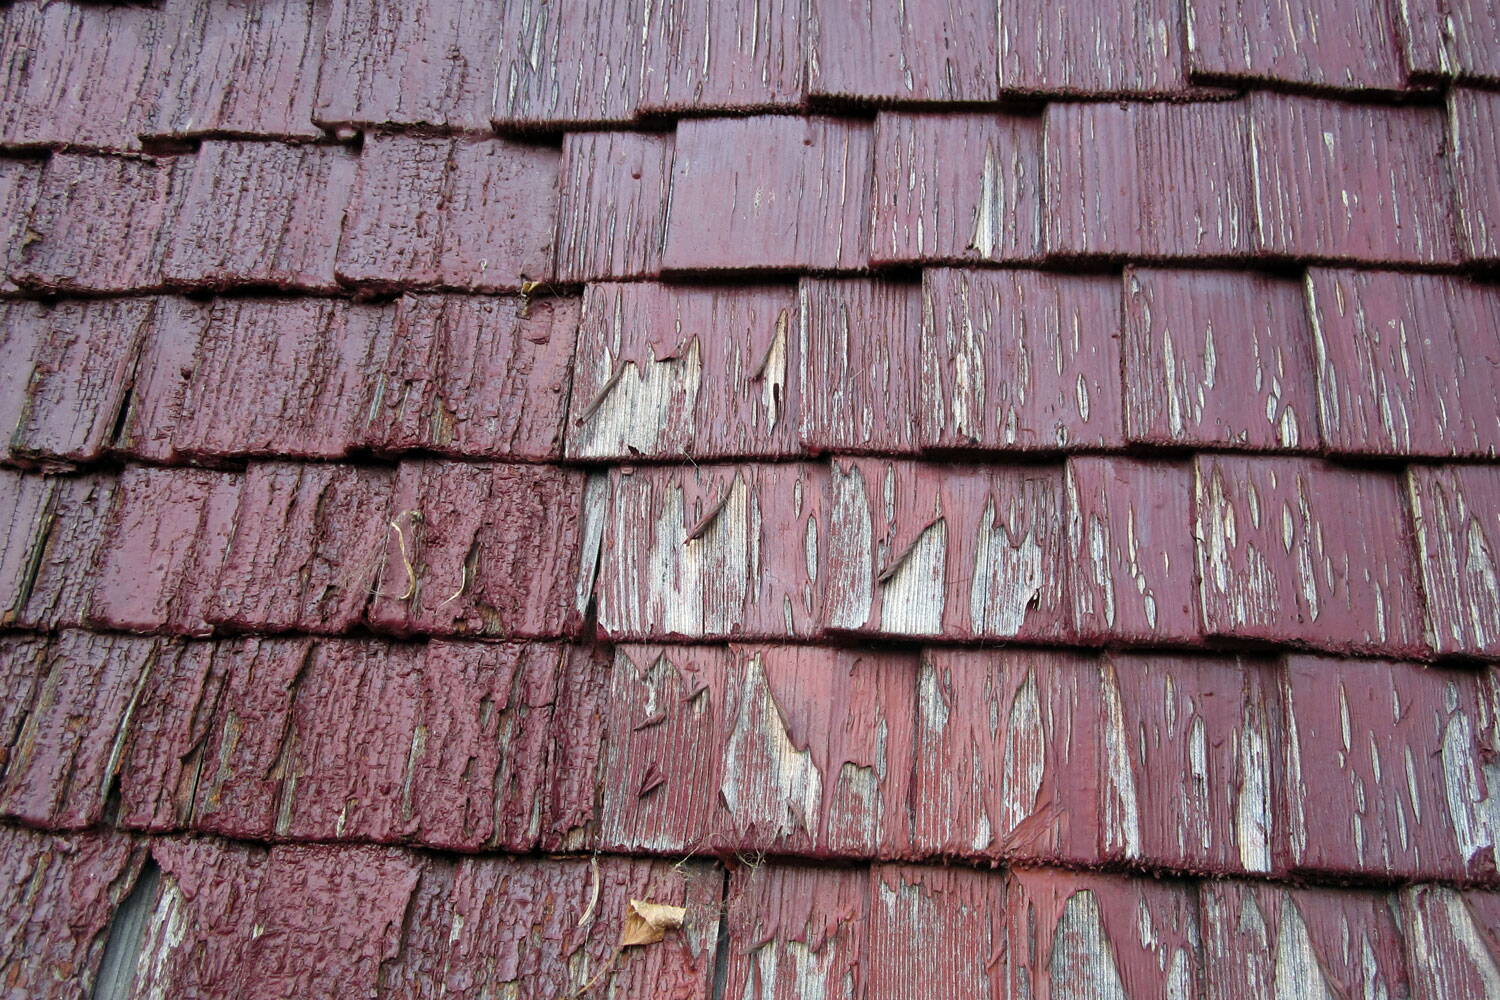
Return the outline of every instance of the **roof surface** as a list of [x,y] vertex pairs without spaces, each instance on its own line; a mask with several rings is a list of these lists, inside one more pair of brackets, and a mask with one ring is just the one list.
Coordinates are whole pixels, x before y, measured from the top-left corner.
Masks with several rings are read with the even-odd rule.
[[1500,997],[1500,22],[1485,0],[1318,0],[1253,9],[1227,1],[670,0],[162,0],[152,5],[9,0],[0,15],[0,997],[1019,998]]

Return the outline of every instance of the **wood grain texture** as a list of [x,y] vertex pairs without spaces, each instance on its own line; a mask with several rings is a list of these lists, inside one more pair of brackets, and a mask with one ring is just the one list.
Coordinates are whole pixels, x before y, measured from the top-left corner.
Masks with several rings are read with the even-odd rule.
[[[390,307],[375,311],[373,323],[390,326],[388,338],[370,337],[387,350],[385,357],[363,360],[362,419],[353,437],[357,445],[382,453],[425,451],[468,457],[539,461],[560,458],[580,305],[576,299],[547,299],[533,302],[480,296],[406,295]],[[357,341],[361,324],[355,323],[348,337]]]
[[1063,477],[1061,468],[939,466],[911,462],[839,459],[833,462],[827,556],[828,578],[823,621],[828,629],[856,634],[929,637],[949,639],[1062,638],[1068,631],[1064,562]]
[[797,110],[802,103],[806,66],[804,34],[809,0],[754,0],[748,3],[719,4],[693,0],[669,0],[657,4],[646,45],[646,71],[637,110],[641,114],[723,111]]
[[878,280],[835,280],[804,278],[798,285],[800,316],[798,353],[803,401],[800,436],[803,447],[815,453],[908,453],[916,449],[920,346],[923,320],[920,289],[915,283]]
[[958,995],[986,1000],[1008,996],[1003,981],[1007,962],[990,960],[1004,953],[1005,881],[992,873],[966,869],[883,865],[871,868],[868,901],[868,922],[863,981],[870,996],[897,996],[926,1000]]
[[727,270],[859,270],[868,265],[873,129],[867,122],[821,117],[762,116],[736,119],[685,120],[678,126],[662,262],[668,272],[707,272]]
[[56,836],[11,828],[0,830],[0,912],[6,914],[0,934],[0,964],[4,969],[7,995],[45,1000],[73,1000],[91,995],[105,950],[112,917],[134,883],[145,854],[130,838],[113,833]]
[[285,139],[318,139],[323,133],[312,121],[312,107],[323,53],[328,7],[314,0],[274,0],[270,3],[246,2],[215,3],[204,0],[169,0],[161,9],[160,43],[163,54],[159,96],[143,126],[147,138],[177,138],[187,136],[267,136]]
[[212,583],[220,568],[233,527],[242,479],[240,474],[188,469],[129,467],[120,476],[93,569],[92,590],[85,622],[99,627],[131,631],[205,635],[213,629],[206,617],[213,594]]
[[1454,209],[1457,219],[1461,253],[1467,260],[1486,263],[1500,262],[1500,137],[1500,94],[1457,86],[1448,92],[1448,157],[1454,190]]
[[1242,272],[1188,271],[1132,267],[1125,274],[1123,342],[1125,425],[1131,441],[1154,445],[1269,450],[1310,450],[1318,448],[1317,399],[1312,330],[1309,325],[1303,289],[1295,282]]
[[401,135],[374,135],[365,143],[338,253],[338,281],[354,287],[376,289],[435,287],[483,291],[516,291],[527,281],[548,281],[552,274],[559,154],[553,149],[492,138],[429,138]]
[[501,16],[494,5],[478,0],[411,3],[393,6],[372,0],[335,0],[327,7],[327,29],[323,35],[313,119],[324,126],[432,126],[471,131],[487,131],[499,51]]
[[1210,1000],[1250,996],[1294,995],[1370,997],[1400,997],[1411,996],[1395,897],[1387,893],[1349,889],[1299,888],[1218,881],[1201,885],[1205,997]]
[[1445,880],[1496,879],[1496,763],[1486,750],[1498,736],[1494,684],[1472,671],[1425,668],[1414,664],[1380,660],[1350,661],[1318,657],[1288,656],[1282,696],[1286,719],[1283,764],[1287,784],[1291,866],[1302,872]]
[[1500,988],[1500,947],[1494,941],[1493,930],[1500,921],[1500,892],[1460,891],[1443,886],[1417,885],[1402,891],[1402,921],[1414,997],[1494,996]]
[[600,633],[615,639],[726,638],[766,640],[814,636],[819,629],[822,595],[835,587],[824,575],[830,530],[825,466],[799,464],[619,468],[610,470],[597,594]]
[[0,158],[0,245],[5,249],[0,249],[0,293],[11,294],[18,288],[9,275],[17,260],[22,243],[26,240],[33,209],[41,186],[46,161],[37,159]]
[[181,219],[171,219],[173,230],[162,273],[169,284],[188,289],[223,289],[243,285],[326,292],[335,289],[334,261],[358,159],[343,147],[206,141],[191,162],[190,179],[181,204]]
[[91,570],[103,536],[117,481],[113,475],[91,475],[72,477],[44,477],[0,470],[0,511],[5,511],[3,539],[0,543],[0,625],[42,629],[82,625],[93,589]]
[[573,282],[656,277],[659,273],[674,149],[674,135],[639,132],[568,133],[563,138],[557,222],[555,274],[559,282]]
[[57,153],[49,160],[26,232],[12,259],[10,278],[17,284],[37,291],[60,293],[115,293],[158,289],[163,283],[162,263],[179,210],[178,203],[187,186],[192,161],[185,158],[143,160]]
[[1431,649],[1424,635],[1412,534],[1395,475],[1340,468],[1309,459],[1259,459],[1203,455],[1195,460],[1195,524],[1202,621],[1208,635],[1304,646],[1333,652],[1416,657],[1430,657]]
[[1411,508],[1422,579],[1428,635],[1437,653],[1500,658],[1500,468],[1489,466],[1411,466],[1406,473],[1407,498]]
[[578,568],[585,478],[580,472],[552,467],[416,460],[403,462],[397,471],[381,569],[368,619],[375,628],[397,634],[466,635],[524,639],[569,635],[577,631],[581,616],[574,599],[575,575]]
[[1455,277],[1310,269],[1305,282],[1315,341],[1322,436],[1332,452],[1363,455],[1496,457],[1500,452],[1500,371],[1492,360],[1500,349],[1500,288]]
[[1073,457],[1067,462],[1065,479],[1068,552],[1067,572],[1074,634],[1083,641],[1184,644],[1201,639],[1193,577],[1193,481],[1187,463],[1142,461],[1121,457]]
[[1227,0],[1188,0],[1186,5],[1188,65],[1195,79],[1228,83],[1272,82],[1332,90],[1400,91],[1406,87],[1406,75],[1399,52],[1393,10],[1403,4],[1389,4],[1379,0],[1317,0],[1311,3],[1263,5],[1247,10]]
[[842,999],[858,995],[854,986],[861,978],[867,924],[869,873],[861,868],[806,867],[781,864],[736,867],[730,874],[727,902],[727,931],[732,945],[723,961],[726,997],[752,996],[766,1000],[801,1000],[808,995]]
[[793,285],[697,287],[635,283],[590,285],[584,293],[567,428],[568,457],[579,459],[790,457],[799,456],[798,417],[803,409],[801,346],[796,332],[797,304]]
[[1220,259],[1246,256],[1251,250],[1253,206],[1246,107],[1242,102],[1182,104],[1053,103],[1044,113],[1044,242],[1049,255],[1068,257],[1130,257],[1138,260],[1183,258]]
[[1453,262],[1458,256],[1452,207],[1452,189],[1444,162],[1443,114],[1435,107],[1380,108],[1257,91],[1249,99],[1251,169],[1253,173],[1253,246],[1257,253],[1304,259],[1420,264]]
[[501,21],[498,67],[494,79],[493,123],[500,131],[534,129],[568,130],[630,123],[641,98],[646,66],[661,66],[649,41],[655,20],[666,4],[660,0],[643,3],[611,0],[601,5],[590,0],[522,0],[506,6]]
[[1414,80],[1433,81],[1455,78],[1475,81],[1491,85],[1500,81],[1500,11],[1483,0],[1405,0],[1395,6],[1403,44],[1406,68]]
[[972,271],[937,269],[924,272],[922,286],[921,373],[916,396],[921,445],[941,449],[1052,450],[1070,448],[1116,448],[1123,445],[1120,344],[1120,293],[1118,279],[1108,276],[1059,275],[1028,271]]
[[1111,96],[1200,96],[1189,84],[1184,65],[1187,32],[1181,5],[1167,0],[1107,0],[1091,3],[1045,3],[1038,0],[998,0],[998,76],[1001,93],[1078,95],[1094,99]]
[[1040,117],[1021,115],[881,112],[875,119],[871,235],[871,264],[880,265],[931,261],[955,263],[980,260],[1010,261],[1033,260],[1041,256],[1041,221],[1042,130]]
[[856,5],[837,0],[810,0],[808,96],[872,101],[929,102],[958,101],[993,101],[999,96],[996,73],[997,18],[995,5],[970,5],[950,0],[884,0]]
[[4,362],[0,377],[0,431],[5,437],[0,459],[46,469],[64,468],[100,459],[113,443],[112,436],[129,398],[129,387],[142,341],[148,332],[155,302],[147,297],[96,302],[64,301],[51,305],[34,302],[0,302],[0,357]]

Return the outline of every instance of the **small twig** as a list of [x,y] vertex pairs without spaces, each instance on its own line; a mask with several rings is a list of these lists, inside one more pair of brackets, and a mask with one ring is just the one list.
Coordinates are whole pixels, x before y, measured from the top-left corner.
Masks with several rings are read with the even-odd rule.
[[591,897],[585,910],[577,925],[578,929],[582,929],[592,918],[601,893],[601,876],[597,853],[591,859],[591,867],[593,880]]
[[942,521],[944,517],[940,515],[934,517],[918,531],[912,541],[892,560],[881,570],[876,579],[877,584],[883,584],[893,577],[914,551],[929,530]]
[[377,589],[374,593],[378,597],[393,597],[398,600],[409,600],[415,595],[417,584],[417,574],[406,543],[405,535],[400,522],[405,518],[415,525],[422,523],[422,516],[419,510],[401,511],[388,525],[396,533],[400,554],[407,579],[407,588],[402,594],[398,595],[383,592]]

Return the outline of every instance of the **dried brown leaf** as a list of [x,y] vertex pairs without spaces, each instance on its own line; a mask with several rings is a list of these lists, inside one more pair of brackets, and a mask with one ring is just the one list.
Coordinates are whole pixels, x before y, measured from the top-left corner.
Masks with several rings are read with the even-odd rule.
[[656,943],[661,941],[667,931],[681,928],[687,912],[684,907],[633,899],[628,902],[626,917],[619,948]]

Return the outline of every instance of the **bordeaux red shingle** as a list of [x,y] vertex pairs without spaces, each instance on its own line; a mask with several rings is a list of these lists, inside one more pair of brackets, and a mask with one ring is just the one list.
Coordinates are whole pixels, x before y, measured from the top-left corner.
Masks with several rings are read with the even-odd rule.
[[1347,469],[1308,459],[1200,455],[1195,461],[1195,525],[1202,619],[1208,635],[1312,647],[1337,652],[1426,658],[1432,652],[1424,636],[1412,533],[1396,475]]
[[1500,925],[1500,892],[1459,891],[1441,886],[1420,885],[1407,888],[1402,894],[1403,927],[1414,997],[1483,996],[1493,992],[1500,977],[1500,945],[1494,939],[1494,928]]
[[198,470],[130,467],[121,474],[94,565],[87,623],[109,629],[207,635],[213,628],[206,618],[213,596],[212,581],[217,578],[232,530],[242,478],[239,474]]
[[[86,155],[55,154],[48,163],[26,232],[11,262],[11,280],[25,287],[51,293],[113,293],[156,289],[163,283],[162,265],[193,162],[188,158],[146,160]],[[58,10],[74,4],[51,5]]]
[[993,101],[998,95],[996,71],[997,18],[995,6],[974,6],[951,0],[882,0],[878,3],[851,4],[836,0],[811,0],[808,11],[808,96],[909,103]]
[[0,830],[0,958],[7,995],[42,1000],[68,1000],[93,994],[112,918],[139,873],[145,852],[131,838],[107,832],[62,837],[9,828]]
[[178,217],[165,216],[162,223],[172,234],[163,266],[165,280],[177,287],[219,289],[245,285],[328,292],[335,288],[334,260],[358,160],[344,147],[248,142],[205,141],[197,155],[182,161],[192,167]]
[[[970,271],[942,269],[924,272],[920,378],[917,387],[918,441],[939,449],[1049,450],[1122,446],[1119,280],[1109,276],[1061,275],[1027,271]],[[896,428],[910,438],[910,427]]]
[[804,278],[798,285],[800,306],[799,375],[803,402],[800,433],[802,446],[813,453],[898,453],[916,451],[915,439],[922,318],[921,288],[910,282],[875,280],[831,280]]
[[868,265],[873,128],[866,122],[822,117],[763,116],[734,119],[685,120],[678,126],[662,262],[663,270],[677,272],[740,270],[859,270]]
[[1500,466],[1411,466],[1405,474],[1422,576],[1429,639],[1438,653],[1500,658]]
[[1251,249],[1252,198],[1246,104],[1239,102],[1181,104],[1053,103],[1044,113],[1044,243],[1049,254],[1057,256],[1218,259],[1245,256]]
[[1302,287],[1295,282],[1247,272],[1193,271],[1131,267],[1125,273],[1123,343],[1126,429],[1131,441],[1158,446],[1186,446],[1274,451],[1316,449],[1318,442],[1317,399],[1312,336]]
[[993,467],[928,465],[923,463],[836,459],[833,463],[824,591],[824,622],[830,630],[860,634],[958,639],[1060,638],[1067,634],[1066,580],[1055,568],[1064,564],[1063,474],[1060,467]]
[[29,225],[33,208],[40,188],[45,164],[44,160],[0,157],[0,240],[5,248],[0,255],[0,293],[13,293],[17,288],[9,274],[17,261],[21,245],[31,239]]
[[1199,891],[1202,910],[1205,1000],[1231,1000],[1242,997],[1277,995],[1298,986],[1331,995],[1408,997],[1408,980],[1395,899],[1385,893],[1347,889],[1295,888],[1220,881],[1203,883]]
[[726,638],[753,640],[814,636],[819,628],[822,595],[831,592],[824,570],[829,532],[826,467],[818,464],[781,464],[622,468],[611,469],[604,511],[603,547],[596,590],[600,633],[613,639]]
[[471,635],[505,638],[540,638],[572,634],[581,622],[574,591],[579,554],[585,476],[579,472],[551,467],[413,460],[402,463],[396,475],[379,576],[368,619],[375,628],[400,634]]
[[1496,457],[1500,446],[1500,288],[1449,276],[1313,269],[1307,275],[1309,306],[1317,346],[1319,407],[1323,438],[1332,452],[1362,455]]
[[359,170],[338,250],[338,281],[360,288],[444,287],[483,291],[516,291],[527,281],[546,281],[552,275],[559,153],[554,149],[495,138],[434,138],[379,134],[369,137],[358,159]]
[[1283,701],[1286,718],[1283,757],[1287,786],[1291,865],[1297,870],[1345,877],[1353,875],[1407,879],[1496,880],[1495,783],[1484,760],[1498,733],[1493,679],[1468,671],[1425,668],[1411,663],[1290,656],[1286,659]]
[[497,70],[494,76],[493,124],[500,130],[582,128],[631,122],[642,93],[644,66],[661,67],[650,44],[652,15],[661,12],[662,4],[643,4],[614,0],[602,5],[574,0],[523,0],[507,6],[502,16]]
[[312,107],[323,51],[327,6],[308,0],[275,0],[269,3],[213,3],[208,0],[169,0],[161,8],[161,91],[143,129],[147,137],[166,138],[206,135],[247,135],[305,139],[318,139],[323,132],[312,123]]
[[1414,79],[1459,78],[1477,80],[1492,84],[1500,80],[1500,12],[1483,0],[1407,0],[1394,6],[1400,20],[1407,67]]
[[1009,996],[1003,984],[1007,963],[992,960],[1006,953],[1004,934],[1006,882],[992,873],[958,868],[926,868],[899,866],[875,866],[870,873],[864,964],[860,970],[869,996],[898,996],[921,1000],[935,1000],[952,995],[987,1000]]
[[882,113],[875,120],[870,263],[878,265],[933,261],[948,262],[1034,260],[1041,255],[1041,221],[1042,130],[1040,117],[999,114]]
[[43,477],[0,470],[0,510],[7,511],[0,549],[0,624],[43,629],[82,625],[93,585],[92,568],[114,496],[115,476]]
[[1265,4],[1246,10],[1228,0],[1188,0],[1187,62],[1195,79],[1229,82],[1271,82],[1337,90],[1374,90],[1399,91],[1405,88],[1406,76],[1397,47],[1394,6],[1375,0],[1318,0],[1312,3]]
[[689,0],[670,0],[657,4],[655,16],[650,19],[641,96],[636,108],[640,115],[730,110],[741,111],[795,110],[802,102],[807,60],[803,35],[807,21],[805,0],[772,0],[745,6],[696,2]]
[[567,434],[570,459],[621,459],[689,456],[698,459],[798,456],[798,417],[802,411],[800,344],[796,334],[797,304],[793,285],[697,287],[636,283],[591,285],[585,290],[577,351],[572,360],[573,378]]
[[775,865],[736,868],[730,872],[726,911],[727,933],[732,944],[722,959],[726,996],[758,995],[764,1000],[799,1000],[808,995],[838,996],[859,980],[863,967],[869,873],[863,869]]
[[558,282],[572,282],[653,277],[659,274],[674,147],[674,135],[639,132],[603,132],[595,133],[568,133],[563,139],[559,181],[555,271]]
[[1074,457],[1066,465],[1068,556],[1066,567],[1074,633],[1081,640],[1179,644],[1196,642],[1201,637],[1193,578],[1194,554],[1192,533],[1193,485],[1191,470],[1185,463],[1141,461],[1122,457]]
[[998,77],[1001,93],[1058,94],[1096,99],[1113,95],[1186,96],[1202,93],[1189,87],[1185,71],[1186,29],[1182,6],[1169,0],[1105,0],[1088,3],[1047,3],[1042,0],[999,0],[997,6],[999,35]]
[[1254,247],[1258,253],[1307,259],[1424,264],[1451,262],[1457,257],[1451,186],[1444,160],[1443,114],[1436,108],[1359,105],[1256,91],[1248,100],[1253,191]]
[[500,37],[500,17],[494,5],[477,0],[411,3],[394,7],[372,0],[334,0],[326,16],[313,119],[326,126],[353,125],[433,126],[474,131],[488,131]]
[[1457,218],[1460,248],[1464,258],[1487,263],[1500,262],[1500,137],[1500,94],[1462,87],[1450,89],[1448,104],[1448,152],[1455,197],[1454,208]]

